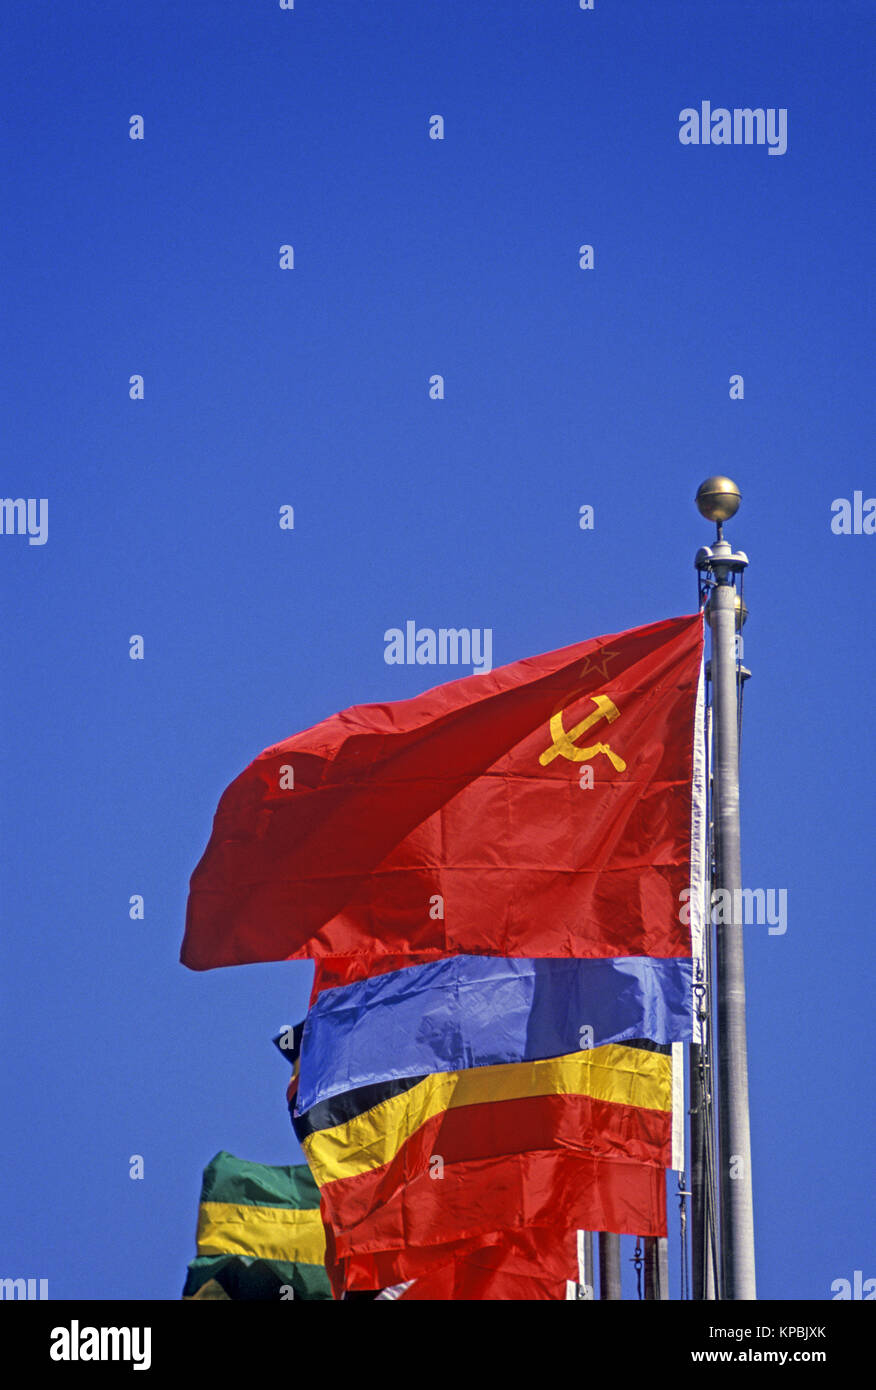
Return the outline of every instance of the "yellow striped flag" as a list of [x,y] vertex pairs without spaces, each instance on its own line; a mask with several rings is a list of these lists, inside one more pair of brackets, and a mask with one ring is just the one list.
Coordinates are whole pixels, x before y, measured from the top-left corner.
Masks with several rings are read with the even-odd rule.
[[333,1298],[325,1268],[325,1235],[319,1208],[319,1191],[306,1165],[275,1167],[244,1161],[222,1150],[204,1169],[197,1232],[197,1257],[190,1263],[183,1295],[184,1300],[228,1300],[265,1301],[288,1299],[325,1300]]

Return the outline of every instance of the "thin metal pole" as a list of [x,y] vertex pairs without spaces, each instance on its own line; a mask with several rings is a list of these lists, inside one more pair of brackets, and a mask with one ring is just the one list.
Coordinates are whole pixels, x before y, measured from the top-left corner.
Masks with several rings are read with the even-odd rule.
[[729,544],[721,539],[712,548],[711,568],[716,580],[707,609],[711,631],[714,749],[714,824],[717,872],[716,881],[723,918],[716,930],[717,1041],[721,1223],[722,1295],[729,1300],[756,1300],[746,1031],[740,847],[737,676],[735,648],[736,622],[734,566],[721,564],[733,556]]
[[691,1225],[691,1253],[692,1299],[698,1301],[706,1299],[706,1204],[705,1165],[705,1096],[703,1090],[701,1073],[703,1050],[699,1043],[690,1043],[689,1048],[690,1108]]
[[657,1262],[659,1289],[659,1299],[669,1301],[669,1271],[668,1238],[660,1236],[657,1240]]
[[584,1233],[584,1239],[583,1243],[584,1247],[584,1283],[591,1291],[590,1296],[592,1299],[595,1280],[594,1279],[594,1255],[593,1232],[588,1231]]
[[646,1237],[644,1241],[644,1300],[649,1301],[668,1300],[668,1242],[666,1237]]
[[621,1300],[620,1239],[618,1234],[599,1232],[599,1243],[600,1300]]

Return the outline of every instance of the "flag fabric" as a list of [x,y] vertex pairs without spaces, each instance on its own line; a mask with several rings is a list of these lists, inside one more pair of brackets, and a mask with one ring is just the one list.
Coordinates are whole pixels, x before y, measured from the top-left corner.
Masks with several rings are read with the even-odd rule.
[[[532,1228],[514,1235],[496,1233],[482,1242],[458,1247],[430,1266],[424,1273],[384,1288],[378,1293],[359,1288],[351,1289],[349,1297],[371,1297],[379,1301],[482,1301],[486,1300],[543,1301],[567,1301],[573,1288],[576,1296],[593,1296],[592,1288],[585,1293],[578,1279],[583,1277],[578,1251],[578,1233]],[[379,1267],[376,1263],[371,1271],[361,1259],[358,1266],[374,1279],[379,1276]]]
[[192,969],[301,957],[443,957],[456,954],[508,957],[691,957],[691,930],[678,907],[690,882],[694,722],[703,640],[702,616],[697,614],[586,642],[443,685],[405,702],[357,706],[264,751],[221,797],[208,847],[192,877],[181,960]]
[[[445,1170],[443,1181],[432,1181],[427,1172],[409,1181],[356,1227],[332,1228],[336,1257],[347,1262],[348,1279],[356,1267],[355,1256],[381,1254],[387,1259],[385,1275],[394,1280],[416,1276],[410,1258],[427,1255],[431,1246],[445,1246],[494,1232],[515,1234],[540,1225],[550,1231],[562,1230],[569,1220],[586,1220],[615,1232],[657,1236],[666,1234],[665,1171],[623,1159],[602,1159],[561,1150],[536,1150],[455,1164]],[[426,1268],[434,1267],[434,1261],[422,1260]],[[364,1286],[374,1286],[369,1277]]]
[[563,1239],[556,1232],[545,1230],[520,1231],[514,1235],[499,1231],[465,1241],[458,1241],[421,1248],[408,1246],[403,1250],[360,1252],[342,1259],[336,1254],[333,1234],[329,1225],[326,1229],[326,1267],[336,1298],[375,1296],[380,1291],[424,1279],[473,1254],[495,1245],[542,1234],[546,1244]]
[[482,1067],[390,1081],[337,1095],[304,1112],[293,1106],[293,1124],[319,1189],[327,1238],[327,1266],[337,1288],[375,1288],[428,1273],[466,1248],[499,1238],[520,1239],[526,1230],[602,1229],[644,1235],[666,1234],[664,1171],[671,1159],[672,1107],[672,1063],[670,1047],[645,1042],[596,1048],[540,1061]]
[[306,1110],[334,1095],[402,1077],[557,1057],[591,1047],[643,1038],[661,1044],[691,1039],[693,1015],[692,960],[637,957],[578,960],[454,956],[320,991],[308,1013],[301,1042],[299,1109]]
[[[539,1293],[504,1294],[496,1290],[488,1295],[468,1293],[442,1293],[437,1290],[428,1296],[437,1298],[452,1297],[568,1297],[567,1282],[574,1279],[576,1267],[568,1262],[568,1234],[561,1222],[550,1217],[539,1224],[518,1223],[467,1238],[418,1246],[411,1243],[385,1248],[361,1249],[358,1242],[340,1242],[330,1224],[326,1224],[326,1268],[336,1299],[348,1294],[373,1293],[399,1282],[426,1280],[437,1274],[447,1275],[449,1265],[458,1265],[493,1247],[514,1251],[519,1273],[523,1276],[528,1265],[530,1274],[550,1273],[550,1289]],[[664,1234],[665,1230],[665,1184],[656,1178],[649,1197],[658,1204],[662,1202]],[[552,1252],[561,1261],[555,1265],[550,1264]],[[428,1284],[422,1283],[419,1292],[425,1297]],[[577,1177],[586,1181],[586,1175],[580,1172]]]
[[396,1287],[395,1299],[406,1301],[566,1301],[570,1282],[577,1286],[576,1233],[531,1228],[514,1236],[504,1235],[489,1243],[456,1253],[454,1257],[423,1274]]
[[[324,1270],[334,1294],[372,1295],[387,1287],[399,1298],[562,1298],[570,1284],[569,1234],[584,1229],[652,1236],[666,1235],[665,1171],[673,1156],[672,1045],[692,1037],[692,990],[702,886],[701,615],[696,615],[577,645],[447,685],[395,705],[358,706],[267,750],[225,791],[205,855],[192,877],[182,958],[191,968],[311,956],[317,963],[308,1019],[275,1040],[291,1064],[288,1102],[311,1175],[311,1216],[319,1193]],[[243,1220],[205,1196],[198,1260],[280,1258],[266,1231],[225,1248]],[[222,1277],[202,1268],[193,1296],[212,1297]]]
[[221,1299],[259,1301],[286,1299],[324,1300],[333,1298],[325,1265],[325,1233],[319,1209],[319,1191],[306,1165],[276,1167],[243,1161],[222,1150],[204,1169],[197,1233],[197,1257],[190,1263],[182,1298],[204,1301]]

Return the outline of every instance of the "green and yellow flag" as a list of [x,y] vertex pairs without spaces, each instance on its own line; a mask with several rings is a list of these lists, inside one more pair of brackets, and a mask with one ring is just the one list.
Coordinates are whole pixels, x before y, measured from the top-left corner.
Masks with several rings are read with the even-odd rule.
[[306,1165],[275,1167],[244,1161],[221,1150],[204,1169],[197,1232],[197,1257],[190,1263],[182,1298],[189,1300],[233,1300],[266,1301],[288,1299],[327,1300],[333,1298],[325,1269],[325,1235],[319,1208],[319,1191]]

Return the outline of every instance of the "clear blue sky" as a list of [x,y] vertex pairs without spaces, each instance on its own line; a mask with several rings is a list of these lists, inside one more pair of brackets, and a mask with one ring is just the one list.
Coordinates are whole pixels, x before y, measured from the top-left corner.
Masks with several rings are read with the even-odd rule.
[[[8,7],[3,34],[3,495],[50,499],[47,544],[0,536],[3,605],[2,930],[4,1276],[47,1276],[52,1297],[177,1298],[192,1248],[201,1168],[219,1148],[272,1164],[296,1159],[271,1032],[303,1015],[312,967],[282,963],[193,975],[177,963],[188,884],[223,788],[262,748],[352,703],[409,697],[443,673],[383,663],[383,631],[406,623],[493,628],[495,664],[696,609],[693,552],[712,535],[691,504],[696,485],[711,472],[731,473],[745,497],[729,537],[749,553],[743,843],[745,884],[789,890],[788,933],[750,927],[746,943],[759,1292],[763,1298],[828,1298],[833,1279],[876,1276],[872,1202],[874,917],[874,537],[831,534],[831,500],[875,493],[869,338],[872,7],[864,0],[741,0],[733,5],[601,0],[587,13],[573,0],[295,0],[197,0]],[[788,149],[681,146],[678,112],[707,98],[713,105],[788,108]],[[578,269],[579,244],[594,244],[595,270]],[[431,114],[446,118],[444,142],[427,138]],[[280,505],[295,506],[295,531],[278,528]],[[446,399],[428,399],[431,374],[445,376]],[[144,374],[145,400],[128,399],[131,374]],[[130,635],[145,637],[145,661],[129,660]],[[145,140],[128,139],[130,115],[145,117]],[[128,918],[133,893],[145,895],[145,921]],[[295,246],[295,270],[278,269],[282,244]],[[595,506],[595,530],[577,527],[583,503]],[[744,375],[744,401],[729,399],[732,373]],[[130,1155],[143,1155],[145,1179],[128,1178]]]

